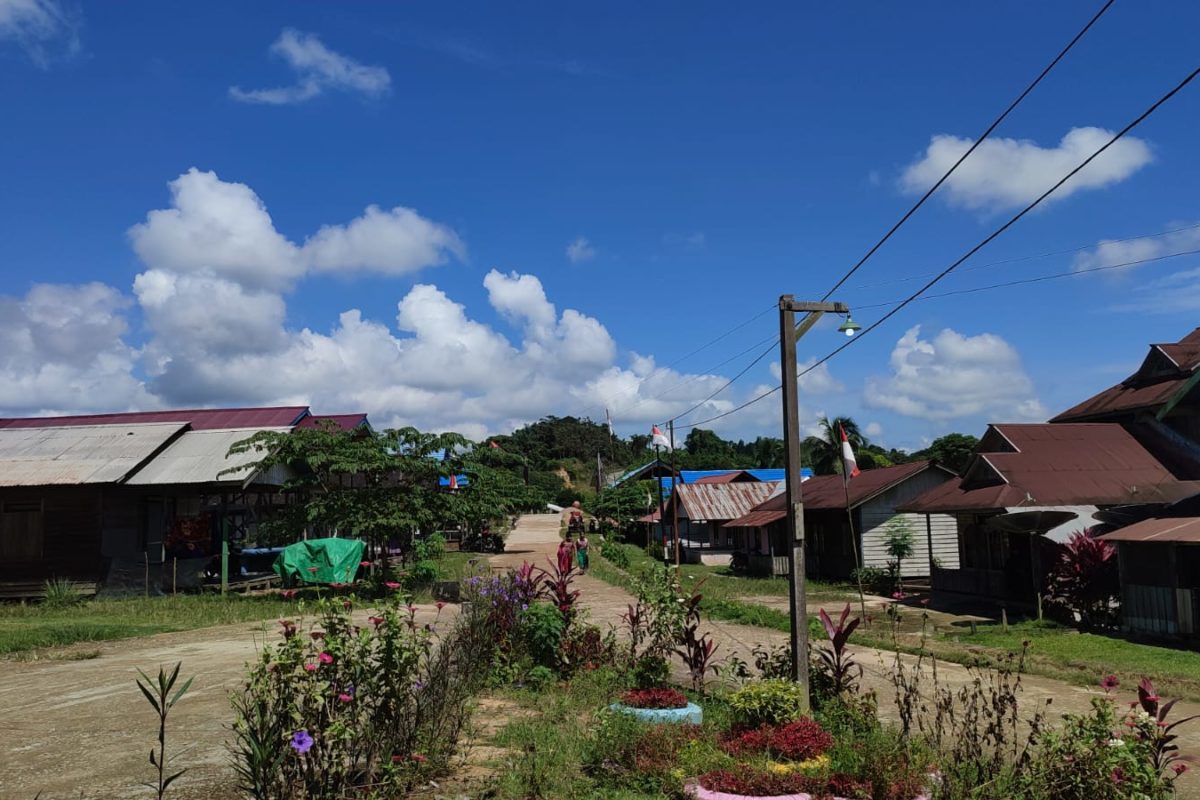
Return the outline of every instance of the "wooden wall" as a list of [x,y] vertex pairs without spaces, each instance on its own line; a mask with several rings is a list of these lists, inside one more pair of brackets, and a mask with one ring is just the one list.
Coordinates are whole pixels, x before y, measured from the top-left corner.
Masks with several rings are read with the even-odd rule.
[[42,506],[42,545],[40,558],[5,559],[0,565],[0,580],[29,581],[60,577],[82,580],[97,580],[102,577],[103,567],[100,550],[102,509],[102,491],[99,487],[74,486],[62,487],[0,489],[0,502],[40,502]]
[[[902,563],[903,577],[930,576],[930,563],[925,514],[896,514],[895,508],[940,485],[952,477],[947,473],[931,469],[917,475],[859,507],[859,517],[856,522],[860,527],[864,564],[870,567],[886,568],[889,561],[883,539],[888,523],[897,516],[907,521],[914,536],[914,555]],[[956,569],[959,565],[959,556],[957,522],[952,515],[934,514],[930,516],[933,542],[933,555],[943,569]]]

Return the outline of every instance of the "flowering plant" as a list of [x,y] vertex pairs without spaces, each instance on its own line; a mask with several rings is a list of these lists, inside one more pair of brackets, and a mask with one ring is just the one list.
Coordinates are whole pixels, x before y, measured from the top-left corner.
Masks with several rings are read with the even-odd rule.
[[300,623],[286,622],[281,643],[264,647],[259,659],[249,667],[245,686],[234,698],[234,765],[242,789],[256,798],[346,797],[365,784],[401,791],[412,785],[425,770],[444,768],[467,716],[467,704],[491,658],[494,637],[485,609],[466,607],[436,647],[433,638],[440,610],[426,623],[417,622],[417,609],[392,596],[365,629],[354,624],[350,616],[353,605],[340,599],[318,601],[319,623],[309,636],[295,635]]
[[824,754],[834,743],[833,737],[814,720],[804,717],[780,726],[765,725],[755,729],[743,730],[725,738],[721,746],[728,752],[738,755],[766,752],[776,757],[798,762],[808,761]]

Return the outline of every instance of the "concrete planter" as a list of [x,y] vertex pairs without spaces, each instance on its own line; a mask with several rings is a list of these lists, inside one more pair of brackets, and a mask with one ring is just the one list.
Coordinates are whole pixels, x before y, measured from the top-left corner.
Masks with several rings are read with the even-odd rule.
[[614,703],[609,706],[610,710],[619,713],[629,714],[644,722],[654,724],[701,724],[703,720],[703,710],[694,703],[689,702],[686,707],[673,709],[648,709],[636,708],[619,703]]
[[[690,783],[684,786],[687,795],[698,800],[813,800],[812,796],[806,793],[766,796],[756,796],[728,793],[709,790],[702,787],[696,783]],[[927,800],[926,795],[920,795],[916,800]],[[836,798],[833,800],[846,800],[843,798]]]

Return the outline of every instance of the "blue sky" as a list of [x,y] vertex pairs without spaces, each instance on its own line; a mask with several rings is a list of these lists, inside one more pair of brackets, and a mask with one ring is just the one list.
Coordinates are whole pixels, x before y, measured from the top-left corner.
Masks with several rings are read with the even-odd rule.
[[[0,176],[0,262],[8,279],[0,293],[0,414],[305,401],[327,411],[369,411],[376,423],[455,428],[478,438],[551,413],[613,414],[621,432],[642,431],[703,399],[765,347],[749,348],[777,331],[771,308],[780,293],[819,298],[962,149],[1007,104],[1099,7],[1097,3],[755,5],[751,11],[716,3],[540,4],[67,3],[63,0],[0,0]],[[1196,326],[1198,256],[1184,256],[1120,270],[914,304],[806,380],[803,412],[852,415],[886,445],[914,448],[950,429],[979,434],[985,422],[1044,418],[1130,373],[1151,341],[1175,341]],[[837,294],[866,325],[919,284],[903,279],[943,268],[1077,162],[1109,130],[1117,130],[1195,67],[1196,4],[1120,1],[927,206]],[[1196,138],[1200,87],[1191,86],[1049,203],[937,287],[964,288],[1200,248]],[[724,411],[777,382],[769,357],[680,425]],[[775,397],[713,426],[729,437],[778,433]],[[801,340],[800,359],[822,356],[841,342],[828,324]],[[681,363],[676,360],[751,318],[747,325]],[[1100,241],[1180,231],[1097,250]]]

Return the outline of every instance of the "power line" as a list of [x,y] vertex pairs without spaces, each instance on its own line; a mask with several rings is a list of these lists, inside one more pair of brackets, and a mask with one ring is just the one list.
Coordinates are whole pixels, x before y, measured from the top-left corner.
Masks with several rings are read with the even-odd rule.
[[[740,371],[717,389],[706,397],[685,411],[671,418],[674,420],[684,417],[706,404],[738,380],[770,353],[775,349],[775,343],[773,342]],[[776,341],[779,337],[773,337]]]
[[[1076,247],[1036,254],[1003,259],[960,269],[959,273],[981,270],[1008,264],[1018,263],[1080,252],[1109,244],[1118,244],[1157,238],[1200,228],[1200,222],[1160,232],[1115,239],[1104,240],[1099,243],[1094,242]],[[864,284],[856,284],[848,288],[855,289],[865,289],[904,283],[936,275],[936,272],[927,272],[894,279]],[[876,306],[866,306],[856,305],[856,308],[870,308]]]
[[1116,0],[1108,0],[1103,6],[1024,90],[989,126],[975,141],[971,146],[886,233],[820,300],[825,301],[866,263],[944,183],[957,169],[990,135],[1001,123],[1040,83],[1112,5]]
[[[771,305],[753,316],[686,354],[661,367],[656,367],[645,376],[637,381],[633,387],[623,389],[605,399],[601,405],[589,407],[593,409],[609,406],[612,400],[630,392],[636,392],[641,385],[656,373],[669,370],[721,341],[776,309],[776,305]],[[735,356],[719,364],[708,368],[704,371],[712,371],[739,356]],[[625,411],[631,410],[647,400],[656,398],[646,398]]]
[[[1027,214],[1035,208],[1084,168],[1145,120],[1200,75],[1200,67],[1187,75],[1184,79],[1118,132],[1052,186],[958,259],[936,275],[910,296],[898,303],[878,320],[861,330],[857,335],[798,373],[801,377],[822,365],[870,333],[919,297],[976,253],[1001,235]],[[783,387],[778,386],[730,410],[701,421],[681,426],[677,424],[676,429],[687,429],[710,423],[730,415],[764,399]]]
[[[991,134],[1016,107],[1029,95],[1113,4],[1116,0],[1107,0],[1085,25],[1021,93],[988,127],[969,148],[886,233],[821,299],[825,301],[868,261],[943,184],[957,169]],[[678,419],[701,407],[723,391],[765,357],[772,348],[768,348],[736,376],[713,393],[673,419]]]
[[[1134,266],[1183,256],[1200,254],[1200,249],[1189,250],[1136,260],[1064,272],[1054,273],[982,286],[968,288],[921,296],[916,300],[930,300],[952,296],[977,293],[990,290],[1072,277]],[[896,304],[902,301],[891,301],[882,303],[856,306],[856,309],[868,309],[884,307]]]

